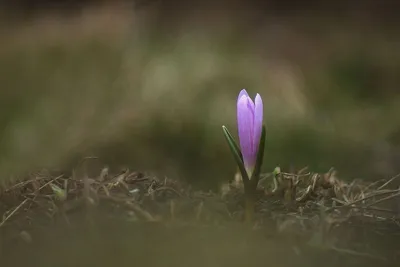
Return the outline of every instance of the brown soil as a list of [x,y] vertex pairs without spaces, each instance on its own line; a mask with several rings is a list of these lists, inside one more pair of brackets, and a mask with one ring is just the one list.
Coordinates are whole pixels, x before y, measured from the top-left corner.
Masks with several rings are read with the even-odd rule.
[[84,174],[42,171],[18,182],[6,185],[0,193],[0,212],[3,216],[0,222],[0,253],[2,266],[172,266],[362,266],[396,266],[400,258],[400,239],[399,188],[395,186],[400,175],[389,180],[366,184],[360,181],[346,183],[338,179],[334,171],[323,174],[301,172],[296,174],[282,173],[266,175],[260,182],[258,201],[253,225],[246,225],[242,222],[243,214],[243,190],[239,179],[225,186],[222,193],[199,192],[178,181],[125,170],[112,173],[105,167],[95,178]]

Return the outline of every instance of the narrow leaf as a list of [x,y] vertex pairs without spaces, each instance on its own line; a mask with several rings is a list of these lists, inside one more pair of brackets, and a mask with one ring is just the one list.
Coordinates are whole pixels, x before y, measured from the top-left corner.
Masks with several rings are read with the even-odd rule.
[[239,155],[241,162],[243,162],[243,159],[241,151],[239,147],[230,133],[228,129],[224,126],[222,126],[224,133],[225,136],[230,144],[230,145],[232,144],[236,153]]
[[258,182],[261,170],[261,166],[263,162],[264,153],[265,143],[266,132],[265,125],[263,125],[262,128],[261,138],[260,141],[259,146],[256,163],[253,173],[250,180],[257,179],[256,181]]
[[236,161],[242,176],[243,180],[249,180],[249,178],[245,169],[242,155],[240,150],[238,146],[232,136],[228,130],[225,126],[222,126],[222,127],[224,134],[225,137],[227,141],[231,151],[234,156],[235,161]]

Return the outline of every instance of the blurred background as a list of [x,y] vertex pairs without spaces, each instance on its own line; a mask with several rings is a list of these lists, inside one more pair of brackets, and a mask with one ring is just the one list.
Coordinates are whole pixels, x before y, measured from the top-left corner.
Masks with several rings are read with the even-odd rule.
[[131,169],[152,172],[187,181],[200,188],[214,189],[233,177],[237,168],[222,134],[221,125],[225,124],[236,137],[236,97],[243,87],[253,96],[259,92],[263,98],[267,138],[264,171],[269,173],[277,164],[286,171],[297,170],[307,166],[314,171],[325,171],[334,166],[342,179],[385,179],[400,171],[400,41],[398,16],[400,4],[395,1],[300,1],[296,4],[288,1],[187,1],[169,0],[111,1],[51,1],[3,1],[0,10],[0,175],[3,181],[42,168],[71,169],[86,156],[96,156],[111,167],[127,166]]

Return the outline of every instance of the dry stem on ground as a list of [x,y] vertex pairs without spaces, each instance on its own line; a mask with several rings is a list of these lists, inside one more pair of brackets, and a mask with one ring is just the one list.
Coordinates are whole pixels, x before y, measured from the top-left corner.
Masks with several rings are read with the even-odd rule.
[[[226,225],[230,222],[243,221],[243,190],[240,179],[226,185],[221,193],[195,191],[189,186],[181,182],[167,178],[160,178],[140,172],[125,170],[112,174],[108,168],[103,168],[97,177],[90,177],[86,174],[80,176],[75,172],[69,173],[55,173],[45,170],[32,175],[26,179],[4,187],[0,192],[0,212],[2,216],[0,227],[4,244],[17,236],[27,242],[33,242],[28,229],[44,228],[60,220],[68,225],[77,223],[75,214],[85,214],[89,217],[97,212],[114,220],[144,221],[192,224],[211,224]],[[298,245],[305,244],[310,247],[328,249],[335,253],[346,254],[356,257],[365,257],[387,261],[394,261],[400,259],[400,188],[394,185],[400,180],[400,174],[388,180],[382,180],[371,183],[360,181],[344,182],[338,178],[334,169],[322,174],[308,172],[304,169],[298,173],[284,173],[266,174],[259,182],[254,228],[265,230],[293,241]]]

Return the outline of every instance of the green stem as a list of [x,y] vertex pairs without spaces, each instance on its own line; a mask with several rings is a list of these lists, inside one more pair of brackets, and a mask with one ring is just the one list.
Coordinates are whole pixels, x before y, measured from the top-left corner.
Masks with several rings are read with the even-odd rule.
[[255,206],[255,202],[253,197],[248,195],[246,195],[245,198],[245,222],[248,223],[252,223],[253,221]]
[[244,198],[245,196],[244,202],[245,200],[245,222],[248,223],[252,223],[254,218],[255,206],[256,201],[254,200],[256,199],[255,195],[256,191],[253,187],[248,186],[245,189]]

